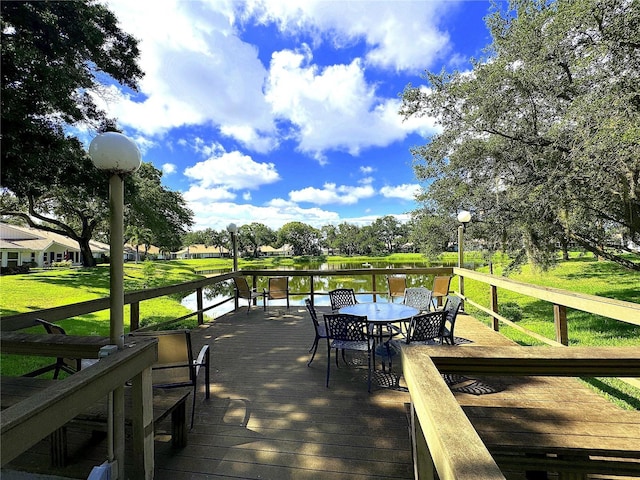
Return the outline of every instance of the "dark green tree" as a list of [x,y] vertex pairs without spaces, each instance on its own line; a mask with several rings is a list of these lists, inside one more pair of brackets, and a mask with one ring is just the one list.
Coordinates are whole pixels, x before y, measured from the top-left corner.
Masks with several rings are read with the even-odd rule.
[[489,245],[524,250],[537,265],[550,265],[558,246],[572,241],[590,251],[631,268],[640,268],[620,255],[621,242],[613,237],[614,233],[640,244],[640,28],[640,7],[637,2],[584,0],[520,0],[511,2],[507,11],[494,11],[487,20],[493,39],[485,58],[473,62],[473,73],[426,73],[430,90],[408,85],[404,92],[401,113],[404,117],[429,115],[438,119],[443,129],[426,145],[413,149],[417,179],[430,182],[424,196],[429,213],[453,218],[461,207],[472,211],[475,217],[468,233]]
[[255,258],[259,257],[260,247],[266,245],[270,245],[276,242],[277,236],[275,232],[272,229],[261,223],[255,222],[238,227],[238,235],[242,250],[246,250],[251,252],[253,257]]
[[290,244],[293,250],[293,254],[297,256],[304,255],[319,255],[321,252],[322,235],[320,230],[301,222],[289,222],[281,227],[278,231],[277,245]]
[[104,82],[115,81],[135,90],[142,73],[137,64],[139,53],[136,39],[119,29],[116,17],[101,3],[91,0],[70,2],[19,1],[0,3],[1,19],[0,32],[2,116],[2,136],[0,184],[15,196],[18,205],[2,205],[2,213],[20,217],[32,225],[60,233],[78,241],[84,265],[95,265],[89,246],[89,240],[104,218],[107,183],[93,166],[79,141],[67,133],[74,126],[97,128],[105,125],[107,118],[96,106],[92,94],[102,88]]

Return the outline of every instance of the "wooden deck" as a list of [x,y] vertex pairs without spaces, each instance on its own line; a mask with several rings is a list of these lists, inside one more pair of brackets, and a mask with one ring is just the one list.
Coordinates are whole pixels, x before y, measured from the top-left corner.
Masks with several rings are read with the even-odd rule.
[[[312,366],[307,368],[308,353],[313,337],[311,322],[304,307],[293,306],[289,309],[270,306],[266,314],[258,307],[247,314],[244,308],[192,331],[194,351],[206,342],[211,345],[212,376],[211,397],[207,402],[201,389],[197,401],[195,426],[188,434],[188,446],[181,450],[172,450],[169,422],[161,423],[156,431],[156,479],[403,479],[414,478],[406,409],[410,397],[399,374],[402,370],[399,359],[393,364],[394,375],[382,374],[379,362],[371,394],[367,393],[367,361],[355,356],[351,365],[332,368],[330,388],[325,387],[326,363],[326,343],[321,343]],[[454,392],[460,403],[480,420],[494,406],[521,408],[523,403],[532,408],[542,406],[560,411],[567,405],[561,402],[584,402],[589,410],[614,419],[620,410],[573,379],[545,378],[480,379],[478,383],[454,376]],[[12,462],[1,478],[11,480],[10,470],[50,473],[72,478],[87,478],[91,467],[104,461],[106,454],[105,438],[69,431],[69,445],[72,465],[55,471],[49,465],[48,441],[44,441]],[[511,341],[492,331],[473,318],[461,314],[456,325],[456,335],[469,341],[464,348],[480,345],[514,345]],[[505,439],[513,432],[501,432],[500,426],[490,420],[483,424],[481,436],[489,445],[490,451],[509,452]],[[638,412],[633,412],[635,421],[622,426],[630,442],[639,443],[640,436]],[[509,478],[525,478],[518,474],[504,473]]]

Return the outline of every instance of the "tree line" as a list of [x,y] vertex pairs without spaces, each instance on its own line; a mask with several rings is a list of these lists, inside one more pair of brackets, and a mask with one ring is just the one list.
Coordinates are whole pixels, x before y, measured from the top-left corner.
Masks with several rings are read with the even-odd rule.
[[[289,245],[294,256],[310,256],[319,255],[328,250],[329,254],[356,255],[381,255],[404,251],[416,251],[411,241],[413,237],[410,224],[400,222],[396,217],[389,215],[377,219],[369,225],[359,226],[345,222],[335,225],[330,224],[317,228],[302,222],[290,222],[275,230],[261,223],[255,222],[240,226],[237,233],[237,246],[239,254],[248,257],[259,257],[261,252],[261,247],[268,246],[279,248],[285,245]],[[231,249],[231,240],[229,232],[225,229],[218,231],[211,228],[187,233],[183,237],[183,247],[196,244]]]

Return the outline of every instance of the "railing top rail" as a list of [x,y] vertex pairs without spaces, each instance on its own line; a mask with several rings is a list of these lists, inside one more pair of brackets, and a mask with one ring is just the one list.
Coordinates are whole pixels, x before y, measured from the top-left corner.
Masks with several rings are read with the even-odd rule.
[[399,274],[420,275],[440,275],[445,274],[453,275],[453,267],[408,267],[406,268],[373,268],[351,269],[319,270],[291,270],[283,269],[279,270],[269,269],[241,269],[238,273],[242,275],[255,276],[316,276],[363,275],[395,275]]
[[152,338],[145,342],[139,342],[100,360],[94,365],[64,379],[56,381],[48,388],[3,411],[0,421],[1,448],[0,455],[3,465],[37,442],[60,427],[90,406],[106,396],[110,392],[152,365],[157,359],[157,340]]
[[[402,351],[404,376],[411,396],[411,400],[428,446],[428,450],[438,474],[438,478],[442,480],[504,480],[504,476],[457,401],[444,381],[435,365],[422,348],[403,346]],[[427,478],[433,478],[430,472],[418,472]]]
[[640,304],[563,290],[551,287],[537,286],[498,276],[478,272],[471,270],[454,267],[453,272],[457,275],[478,281],[524,295],[589,313],[595,314],[637,325],[640,325]]
[[640,377],[640,347],[578,347],[564,348],[509,346],[477,346],[471,348],[445,349],[429,346],[421,348],[424,355],[428,355],[440,372],[485,375],[567,376],[571,377],[586,376],[609,377]]

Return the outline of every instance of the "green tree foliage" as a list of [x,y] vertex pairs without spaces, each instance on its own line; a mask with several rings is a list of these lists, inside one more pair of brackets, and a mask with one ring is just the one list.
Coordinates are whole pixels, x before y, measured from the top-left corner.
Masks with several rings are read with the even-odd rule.
[[275,232],[264,224],[255,222],[249,224],[240,226],[238,230],[238,237],[241,250],[251,252],[252,256],[256,258],[259,256],[261,246],[270,245],[274,244],[277,240],[277,236]]
[[150,242],[161,249],[176,250],[181,246],[181,239],[186,230],[193,224],[193,212],[186,206],[186,202],[180,193],[169,190],[162,186],[161,182],[162,172],[150,163],[143,163],[138,171],[131,176],[134,189],[131,199],[131,206],[125,221],[129,224],[151,231]]
[[520,0],[511,2],[508,11],[494,11],[487,20],[493,39],[485,58],[473,63],[473,72],[426,73],[430,90],[408,85],[403,94],[402,116],[435,116],[443,129],[426,145],[413,149],[417,179],[431,182],[423,194],[425,212],[414,216],[421,222],[434,222],[433,217],[450,217],[463,207],[475,214],[468,234],[490,246],[526,250],[531,260],[542,266],[550,264],[557,245],[572,241],[593,252],[631,268],[640,268],[619,255],[620,239],[613,245],[613,234],[622,234],[625,239],[640,243],[640,7],[638,2],[585,0]]
[[277,241],[278,245],[289,244],[293,250],[293,254],[297,256],[304,255],[318,255],[321,253],[322,233],[317,229],[301,222],[289,222],[281,227],[278,232],[278,237]]
[[1,41],[2,135],[2,186],[11,189],[17,196],[37,195],[57,181],[63,181],[65,172],[76,162],[82,161],[79,142],[64,133],[69,125],[88,125],[96,128],[105,120],[105,115],[97,107],[91,95],[103,85],[98,79],[108,77],[133,89],[143,74],[136,63],[139,53],[136,39],[118,29],[116,17],[102,4],[91,0],[69,2],[19,1],[1,3]]

